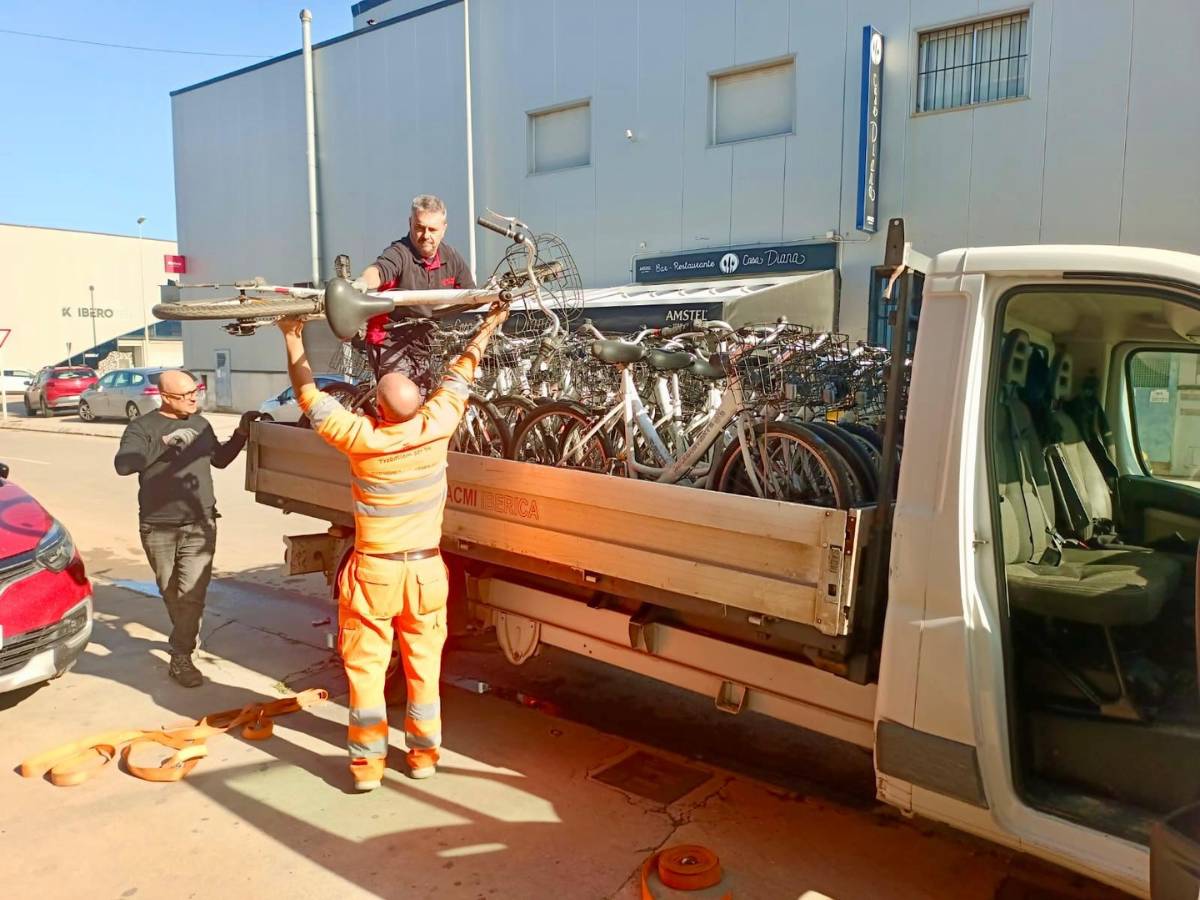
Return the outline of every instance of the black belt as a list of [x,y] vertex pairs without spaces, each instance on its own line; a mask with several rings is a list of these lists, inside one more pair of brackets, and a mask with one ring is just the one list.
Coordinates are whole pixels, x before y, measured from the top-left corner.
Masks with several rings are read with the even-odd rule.
[[366,555],[378,558],[401,561],[412,561],[429,558],[440,554],[440,548],[431,548],[390,553],[366,553]]

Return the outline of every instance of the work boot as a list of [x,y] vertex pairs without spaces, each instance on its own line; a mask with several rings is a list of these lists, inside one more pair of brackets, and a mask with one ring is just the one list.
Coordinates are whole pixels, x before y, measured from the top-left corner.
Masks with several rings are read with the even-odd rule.
[[172,654],[168,675],[183,686],[191,688],[200,686],[203,682],[203,677],[201,673],[191,660],[190,656],[179,654]]
[[406,759],[408,765],[410,777],[417,780],[426,779],[433,776],[436,772],[436,765],[438,761],[438,751],[420,749],[408,752]]
[[350,764],[350,768],[356,790],[362,792],[368,792],[380,787],[385,767],[385,760],[373,758],[353,758]]

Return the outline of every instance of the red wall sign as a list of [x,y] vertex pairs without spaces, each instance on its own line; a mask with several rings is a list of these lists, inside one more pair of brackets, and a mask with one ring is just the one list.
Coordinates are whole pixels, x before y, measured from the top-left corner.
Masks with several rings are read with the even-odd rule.
[[182,255],[164,255],[164,271],[168,273],[186,273],[186,257]]

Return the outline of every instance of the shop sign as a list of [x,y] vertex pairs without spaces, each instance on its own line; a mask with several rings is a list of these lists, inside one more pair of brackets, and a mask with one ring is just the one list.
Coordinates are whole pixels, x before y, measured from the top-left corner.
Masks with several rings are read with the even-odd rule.
[[883,38],[880,32],[870,26],[864,26],[863,33],[860,120],[860,137],[856,226],[858,230],[874,233],[878,230],[877,210],[878,204],[881,125],[881,105]]
[[743,248],[729,248],[638,258],[634,262],[634,280],[638,283],[655,283],[702,279],[749,277],[833,269],[837,267],[837,244],[827,243],[766,245]]

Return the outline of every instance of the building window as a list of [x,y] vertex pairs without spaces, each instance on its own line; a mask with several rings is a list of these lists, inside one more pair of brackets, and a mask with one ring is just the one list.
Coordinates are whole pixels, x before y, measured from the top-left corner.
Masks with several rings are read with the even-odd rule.
[[711,141],[714,146],[769,136],[795,133],[795,62],[790,59],[759,64],[710,75]]
[[1029,15],[1027,11],[922,33],[918,36],[918,64],[916,112],[925,112],[965,107],[1028,96],[1029,50]]
[[585,100],[546,110],[528,113],[529,173],[538,174],[589,165],[591,144],[590,101]]

